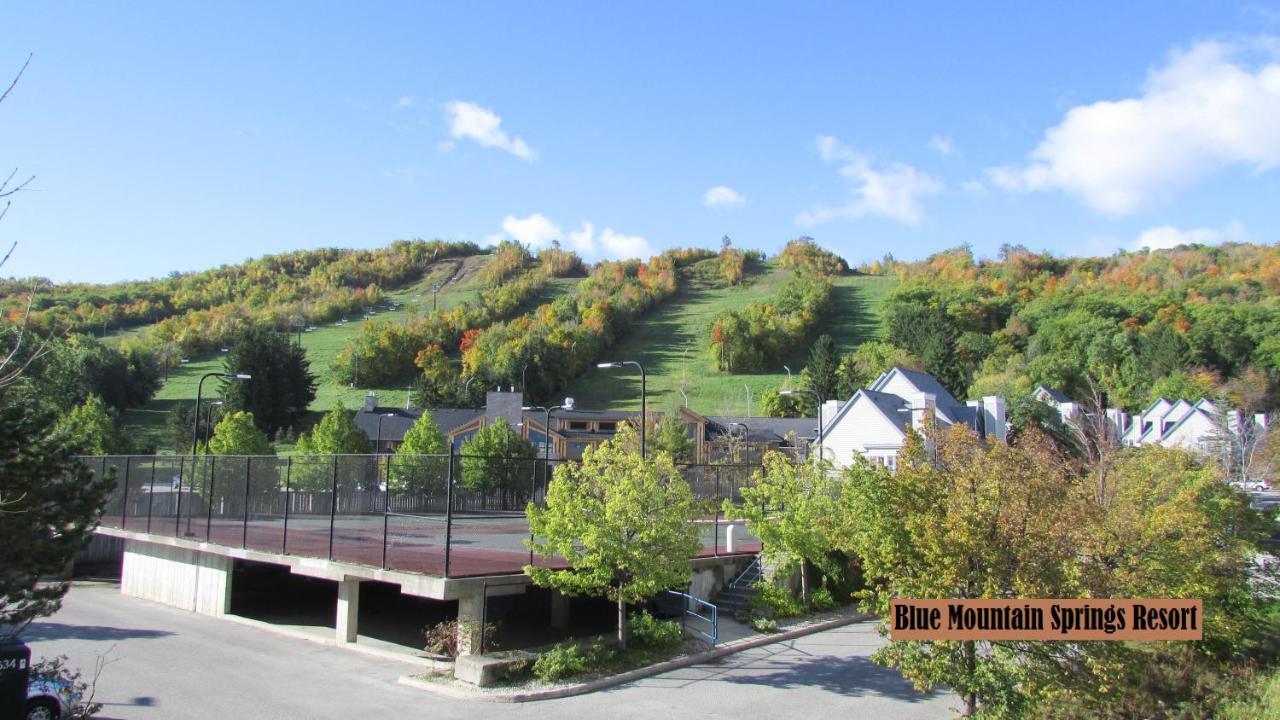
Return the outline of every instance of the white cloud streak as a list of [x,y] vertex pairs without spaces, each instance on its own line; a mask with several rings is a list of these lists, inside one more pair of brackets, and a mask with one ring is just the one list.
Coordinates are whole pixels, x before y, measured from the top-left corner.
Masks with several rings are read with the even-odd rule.
[[708,207],[727,206],[734,206],[744,204],[745,198],[735,190],[727,186],[720,185],[712,188],[706,191],[703,196],[703,204]]
[[584,220],[579,230],[564,233],[560,225],[537,212],[522,218],[508,214],[502,222],[502,233],[486,237],[492,243],[508,237],[536,249],[548,248],[554,240],[565,239],[567,247],[586,257],[614,259],[638,258],[646,259],[654,253],[652,247],[644,236],[620,233],[608,227],[597,233],[595,224]]
[[1247,232],[1242,224],[1238,220],[1234,220],[1222,229],[1202,227],[1183,230],[1171,225],[1167,225],[1151,228],[1143,232],[1132,245],[1132,250],[1157,250],[1168,249],[1183,245],[1195,244],[1212,245],[1228,241],[1241,240],[1247,237]]
[[850,198],[845,204],[836,206],[816,205],[798,214],[794,221],[802,227],[809,227],[835,219],[856,219],[871,215],[881,216],[909,225],[918,224],[923,215],[922,199],[942,192],[946,185],[939,179],[904,163],[875,164],[869,157],[854,150],[831,136],[818,136],[817,143],[819,153],[824,162],[839,165],[839,174],[850,184]]
[[1156,202],[1167,202],[1175,193],[1228,166],[1244,166],[1261,173],[1280,164],[1280,65],[1280,40],[1264,37],[1238,42],[1205,41],[1171,54],[1166,65],[1151,72],[1140,96],[1120,100],[1102,101],[1071,108],[1057,126],[1049,128],[1024,165],[989,168],[986,175],[995,186],[1010,192],[1058,190],[1078,196],[1096,212],[1115,217],[1132,214]]
[[504,150],[524,160],[531,161],[535,158],[536,152],[530,148],[522,138],[510,136],[501,128],[502,118],[489,109],[469,102],[455,100],[446,104],[446,116],[450,123],[450,135],[455,138],[470,138],[485,147],[492,147]]

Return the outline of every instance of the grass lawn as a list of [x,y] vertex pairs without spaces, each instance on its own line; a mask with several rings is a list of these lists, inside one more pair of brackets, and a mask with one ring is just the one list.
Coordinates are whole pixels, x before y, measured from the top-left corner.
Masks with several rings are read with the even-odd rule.
[[[785,384],[787,375],[781,366],[773,373],[736,374],[717,371],[711,352],[709,330],[713,317],[720,311],[771,298],[791,274],[769,261],[761,274],[751,275],[743,286],[728,288],[707,287],[683,273],[679,294],[637,322],[628,335],[611,350],[609,359],[636,360],[646,366],[649,406],[656,410],[669,410],[685,402],[679,390],[684,383],[690,408],[706,414],[746,415],[750,387],[751,415],[759,415],[759,397],[764,390]],[[840,276],[834,284],[834,310],[822,329],[833,337],[840,353],[852,350],[860,342],[880,335],[879,312],[883,298],[896,286],[896,277]],[[564,395],[574,398],[580,407],[588,409],[616,408],[640,409],[640,377],[632,367],[618,370],[593,370],[573,384]],[[786,364],[798,374],[807,360],[808,347],[800,347]]]

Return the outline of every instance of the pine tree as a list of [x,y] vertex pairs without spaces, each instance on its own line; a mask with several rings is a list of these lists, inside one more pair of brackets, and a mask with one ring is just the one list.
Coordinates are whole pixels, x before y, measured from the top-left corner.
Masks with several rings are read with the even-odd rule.
[[227,374],[248,374],[251,379],[227,381],[224,387],[228,411],[250,411],[259,428],[269,433],[296,422],[303,417],[315,396],[316,378],[310,371],[310,365],[304,349],[289,340],[289,335],[264,327],[252,326],[232,341],[225,365]]
[[807,388],[817,393],[824,400],[836,398],[839,384],[839,367],[840,361],[836,353],[834,341],[829,335],[823,334],[813,344],[805,371]]

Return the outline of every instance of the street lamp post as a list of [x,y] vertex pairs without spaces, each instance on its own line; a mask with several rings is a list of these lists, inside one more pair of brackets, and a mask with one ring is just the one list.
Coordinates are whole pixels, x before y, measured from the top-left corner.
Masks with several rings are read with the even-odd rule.
[[198,383],[197,395],[195,409],[193,416],[192,443],[192,456],[196,455],[198,450],[198,425],[199,413],[202,396],[202,387],[205,380],[211,377],[219,377],[236,380],[247,380],[252,378],[252,375],[241,373],[226,373],[217,372],[213,373],[208,373],[202,376]]
[[212,416],[213,408],[215,407],[224,405],[224,401],[213,401],[206,406],[206,447],[211,440],[212,428]]
[[395,413],[384,413],[379,416],[376,435],[376,453],[383,453],[382,442],[382,424],[385,419],[389,417],[395,417]]
[[780,395],[787,396],[806,394],[813,396],[817,402],[818,426],[817,447],[819,459],[822,459],[823,445],[823,423],[822,412],[823,400],[821,395],[817,391],[802,389],[787,389],[778,391]]
[[626,365],[632,365],[639,369],[641,376],[641,397],[642,407],[641,430],[641,455],[643,460],[647,457],[646,428],[648,420],[647,413],[646,376],[644,368],[638,361],[615,361],[598,363],[597,367],[603,369],[620,368]]
[[534,410],[542,410],[545,412],[544,427],[545,440],[544,445],[544,476],[549,470],[549,457],[551,444],[550,431],[550,423],[552,414],[555,410],[564,409],[573,410],[572,398],[568,398],[565,404],[561,405],[547,407],[541,406],[526,406],[521,409],[525,411]]

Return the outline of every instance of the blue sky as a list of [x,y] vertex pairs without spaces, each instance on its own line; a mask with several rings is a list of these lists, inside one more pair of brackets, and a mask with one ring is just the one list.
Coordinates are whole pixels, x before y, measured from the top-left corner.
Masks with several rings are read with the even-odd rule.
[[400,238],[560,240],[592,259],[686,245],[715,246],[726,233],[739,246],[771,251],[805,233],[856,263],[889,253],[912,259],[965,242],[989,257],[1005,242],[1066,254],[1098,254],[1183,240],[1275,242],[1280,220],[1280,3],[1082,3],[1054,10],[1040,4],[658,3],[36,3],[11,4],[0,27],[0,75],[7,79],[33,51],[32,65],[0,111],[0,166],[37,177],[0,222],[0,244],[20,243],[3,274],[96,282],[154,276],[300,248],[381,246]]

